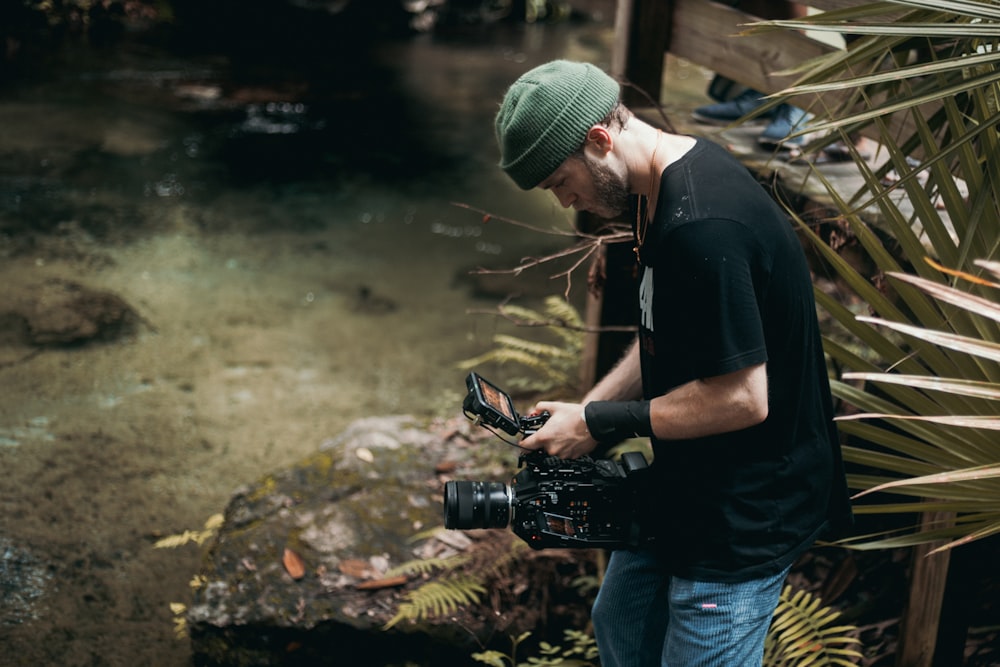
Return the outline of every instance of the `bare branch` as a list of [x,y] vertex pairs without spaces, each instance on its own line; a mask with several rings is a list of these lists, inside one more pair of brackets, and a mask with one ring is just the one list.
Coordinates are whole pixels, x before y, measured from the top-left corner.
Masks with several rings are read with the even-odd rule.
[[498,216],[479,208],[460,202],[451,202],[454,206],[482,214],[484,224],[492,221],[496,221],[544,234],[569,237],[575,237],[592,241],[600,241],[605,243],[614,242],[619,242],[631,239],[632,235],[630,224],[609,222],[599,234],[587,233],[575,229],[570,231],[553,228],[543,228],[502,216]]
[[592,257],[603,244],[629,242],[633,241],[633,234],[630,225],[622,223],[608,223],[599,234],[581,232],[576,230],[568,231],[550,228],[545,229],[501,216],[496,216],[481,209],[460,202],[452,202],[454,206],[482,214],[484,224],[494,220],[543,234],[577,238],[578,242],[571,246],[540,257],[523,257],[515,267],[504,269],[489,269],[480,267],[470,272],[477,275],[492,274],[519,275],[526,270],[559,259],[578,255],[569,268],[552,275],[551,279],[566,277],[566,286],[564,296],[568,299],[572,284],[572,274],[585,262]]

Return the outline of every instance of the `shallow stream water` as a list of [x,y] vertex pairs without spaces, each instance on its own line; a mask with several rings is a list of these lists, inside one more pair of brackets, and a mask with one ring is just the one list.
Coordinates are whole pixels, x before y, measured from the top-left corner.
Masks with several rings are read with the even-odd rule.
[[132,335],[111,342],[35,349],[7,335],[0,342],[0,665],[183,665],[189,662],[188,645],[174,637],[170,602],[184,602],[198,561],[198,548],[152,549],[156,538],[200,527],[242,485],[308,455],[358,417],[404,413],[425,417],[458,415],[464,375],[454,363],[489,350],[493,334],[510,327],[487,312],[507,297],[529,307],[567,287],[542,271],[484,289],[468,275],[474,266],[511,267],[521,258],[565,246],[569,240],[490,222],[456,202],[545,228],[567,229],[572,217],[544,193],[522,193],[497,170],[492,118],[503,91],[522,71],[555,57],[585,59],[607,67],[611,40],[609,23],[471,28],[456,35],[428,35],[370,45],[358,59],[314,63],[306,75],[289,67],[248,71],[222,56],[184,55],[136,39],[107,50],[72,47],[37,75],[4,87],[0,110],[0,286],[28,294],[51,280],[70,281],[119,295],[142,317]]

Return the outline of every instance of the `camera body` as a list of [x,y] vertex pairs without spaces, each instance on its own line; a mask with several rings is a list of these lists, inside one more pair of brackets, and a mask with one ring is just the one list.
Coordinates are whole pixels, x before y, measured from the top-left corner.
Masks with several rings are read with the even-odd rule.
[[[599,548],[610,549],[638,546],[647,541],[641,533],[638,517],[638,493],[633,474],[648,467],[645,459],[640,452],[626,452],[619,461],[586,457],[566,460],[537,451],[522,453],[519,459],[520,470],[509,483],[477,481],[450,481],[445,484],[444,503],[445,527],[451,529],[494,528],[510,527],[514,533],[534,549],[553,548]],[[543,425],[548,414],[521,418],[506,393],[473,372],[467,378],[469,393],[463,403],[464,410],[474,420],[513,435],[529,434]]]

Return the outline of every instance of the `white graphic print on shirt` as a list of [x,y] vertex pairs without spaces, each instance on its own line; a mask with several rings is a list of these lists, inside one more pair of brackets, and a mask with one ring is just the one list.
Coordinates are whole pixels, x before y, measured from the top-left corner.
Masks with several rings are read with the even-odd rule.
[[653,271],[652,267],[645,267],[642,279],[639,286],[639,300],[641,324],[644,328],[651,332],[654,330],[653,321]]

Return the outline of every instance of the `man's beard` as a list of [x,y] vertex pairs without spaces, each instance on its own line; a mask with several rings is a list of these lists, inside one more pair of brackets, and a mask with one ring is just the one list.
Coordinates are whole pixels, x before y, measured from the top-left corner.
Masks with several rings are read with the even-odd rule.
[[587,169],[593,180],[595,191],[595,204],[601,209],[590,211],[604,218],[610,219],[618,217],[629,209],[631,195],[625,180],[605,165],[584,157],[583,160]]

